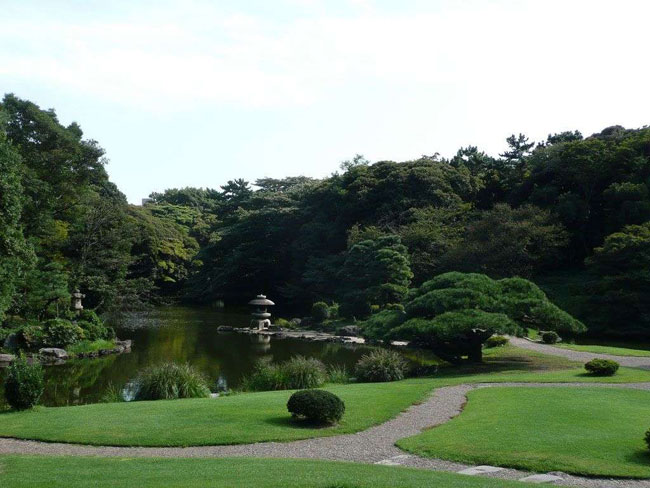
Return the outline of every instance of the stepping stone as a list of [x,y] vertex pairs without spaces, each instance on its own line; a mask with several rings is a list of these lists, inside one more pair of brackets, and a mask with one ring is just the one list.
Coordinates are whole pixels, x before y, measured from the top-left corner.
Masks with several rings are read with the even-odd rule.
[[398,466],[402,464],[399,462],[405,460],[412,456],[408,455],[399,455],[387,459],[376,462],[375,464],[379,465]]
[[556,481],[560,481],[564,478],[549,474],[535,474],[519,479],[519,481],[539,484],[546,483],[551,483]]
[[493,473],[503,470],[504,468],[486,465],[477,466],[458,471],[459,474],[472,475],[479,475]]

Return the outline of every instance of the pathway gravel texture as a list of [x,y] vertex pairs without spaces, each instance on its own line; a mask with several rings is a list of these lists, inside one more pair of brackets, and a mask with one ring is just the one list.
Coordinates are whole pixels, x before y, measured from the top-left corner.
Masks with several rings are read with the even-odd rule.
[[565,349],[516,337],[510,337],[510,343],[515,346],[525,349],[531,350],[550,355],[563,357],[567,359],[584,363],[596,358],[611,359],[626,367],[631,367],[645,369],[650,369],[650,357],[619,356],[607,354],[600,354],[582,351],[576,351],[569,349]]
[[[630,388],[650,390],[650,383],[623,384],[563,383],[499,383],[488,384],[461,385],[438,388],[425,402],[412,406],[392,420],[358,433],[331,437],[317,438],[284,443],[271,442],[225,446],[204,446],[180,448],[108,447],[42,442],[4,438],[0,438],[0,454],[66,455],[79,456],[144,457],[254,457],[319,459],[406,466],[433,470],[458,472],[474,466],[465,464],[407,454],[394,445],[400,439],[417,434],[423,430],[446,422],[460,413],[466,401],[466,395],[471,389],[504,386],[546,387],[577,387]],[[568,475],[563,473],[550,473],[560,477],[552,484],[593,488],[617,487],[650,488],[650,480],[619,480],[588,478]],[[512,469],[499,469],[480,475],[505,479],[519,480],[535,473]]]

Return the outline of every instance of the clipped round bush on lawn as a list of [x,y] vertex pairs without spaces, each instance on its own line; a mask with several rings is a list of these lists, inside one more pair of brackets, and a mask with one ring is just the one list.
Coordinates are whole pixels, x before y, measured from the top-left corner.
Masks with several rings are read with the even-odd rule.
[[619,364],[615,361],[606,359],[601,359],[597,358],[588,362],[584,365],[585,369],[591,374],[595,376],[612,376],[616,373],[619,368]]
[[315,322],[320,324],[321,323],[328,319],[330,315],[329,310],[329,306],[324,302],[317,302],[312,305],[311,315]]
[[405,376],[408,366],[406,362],[398,352],[386,349],[376,349],[366,355],[363,355],[356,365],[356,374],[358,381],[365,382],[382,382],[402,380]]
[[506,337],[498,335],[494,335],[487,339],[486,343],[485,344],[487,348],[491,348],[503,346],[509,343],[509,339]]
[[332,393],[324,390],[311,389],[295,392],[289,399],[287,405],[288,411],[295,417],[304,419],[316,423],[333,424],[339,421],[342,417],[345,411],[345,404],[339,397]]
[[6,400],[12,408],[19,410],[23,410],[31,408],[37,404],[44,390],[44,384],[43,371],[41,365],[37,363],[30,365],[23,356],[15,359],[8,368],[4,386],[4,392]]
[[153,400],[209,397],[210,391],[203,375],[188,364],[164,363],[146,369],[139,373],[135,381],[135,400]]
[[546,344],[554,344],[558,342],[559,342],[560,338],[558,334],[556,332],[552,331],[548,331],[543,333],[541,337],[542,341]]

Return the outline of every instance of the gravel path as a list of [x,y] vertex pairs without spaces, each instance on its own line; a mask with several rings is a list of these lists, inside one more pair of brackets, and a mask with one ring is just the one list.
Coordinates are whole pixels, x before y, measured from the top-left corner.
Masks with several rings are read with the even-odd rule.
[[[581,387],[630,388],[650,390],[650,383],[623,384],[563,383],[499,383],[450,386],[436,389],[429,399],[418,405],[414,405],[394,419],[359,433],[282,443],[272,442],[226,446],[202,446],[182,448],[108,447],[30,441],[4,438],[0,438],[0,454],[19,454],[130,457],[241,457],[305,458],[407,466],[433,470],[458,472],[475,466],[436,459],[425,458],[404,453],[394,445],[397,440],[417,434],[424,429],[442,424],[460,413],[466,401],[467,392],[475,388],[510,386],[543,387]],[[617,487],[650,488],[650,480],[614,480],[578,477],[560,473],[552,473],[560,477],[553,484],[591,488]],[[511,469],[499,469],[483,476],[519,480],[535,473]]]
[[646,369],[650,369],[650,357],[643,357],[621,356],[594,353],[560,348],[515,337],[510,337],[510,343],[518,347],[535,351],[549,355],[560,356],[572,360],[582,362],[586,362],[596,358],[601,358],[610,359],[616,361],[622,366]]

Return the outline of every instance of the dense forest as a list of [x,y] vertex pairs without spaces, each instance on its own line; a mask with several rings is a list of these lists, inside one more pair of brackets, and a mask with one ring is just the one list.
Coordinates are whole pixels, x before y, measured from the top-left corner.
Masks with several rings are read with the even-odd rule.
[[130,205],[106,175],[104,152],[97,142],[85,139],[78,123],[62,126],[53,110],[44,110],[11,94],[5,96],[0,107],[0,320],[7,328],[14,322],[44,319],[66,315],[72,292],[77,288],[86,294],[85,305],[100,312],[129,309],[166,301],[241,304],[260,291],[300,312],[319,300],[339,304],[341,316],[363,318],[406,301],[409,292],[441,273],[456,271],[482,273],[492,278],[521,277],[533,280],[558,304],[586,324],[591,334],[650,336],[650,128],[628,129],[615,125],[586,138],[577,131],[549,135],[545,141],[533,142],[521,134],[507,138],[508,150],[495,158],[474,147],[461,148],[450,160],[435,154],[404,162],[382,161],[372,164],[360,156],[341,164],[340,171],[322,180],[299,176],[281,179],[233,180],[217,189],[185,188],[150,194],[151,202],[143,206]]

